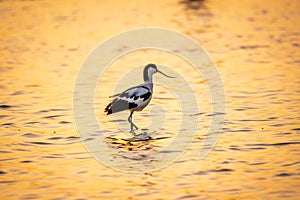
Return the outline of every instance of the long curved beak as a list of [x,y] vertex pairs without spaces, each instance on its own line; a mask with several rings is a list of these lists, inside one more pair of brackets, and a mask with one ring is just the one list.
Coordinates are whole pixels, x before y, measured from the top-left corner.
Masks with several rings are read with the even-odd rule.
[[164,73],[158,70],[156,71],[163,75],[169,78],[177,78],[175,77],[174,77],[167,75]]

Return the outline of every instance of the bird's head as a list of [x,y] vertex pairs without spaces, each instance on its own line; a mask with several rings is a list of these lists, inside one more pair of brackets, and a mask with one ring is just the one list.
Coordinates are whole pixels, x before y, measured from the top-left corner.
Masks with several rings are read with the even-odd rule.
[[158,73],[157,72],[167,77],[172,78],[176,78],[168,75],[167,75],[159,70],[158,70],[156,65],[154,64],[148,64],[144,69],[144,74],[149,74],[151,77],[154,73]]

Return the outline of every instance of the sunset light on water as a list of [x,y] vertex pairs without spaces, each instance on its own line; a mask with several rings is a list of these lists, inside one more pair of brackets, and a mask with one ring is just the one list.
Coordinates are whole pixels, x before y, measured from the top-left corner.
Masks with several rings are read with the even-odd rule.
[[[1,190],[0,199],[222,199],[299,199],[300,101],[300,27],[300,2],[295,0],[258,1],[217,0],[181,1],[164,0],[160,1],[78,1],[72,0],[56,1],[2,0],[0,4],[0,42],[0,119],[1,147],[0,178]],[[181,92],[185,89],[180,81],[186,81],[190,86],[199,110],[190,116],[198,123],[192,143],[187,150],[171,163],[161,168],[146,172],[131,170],[137,166],[122,168],[132,161],[125,157],[113,167],[94,158],[93,153],[86,148],[74,118],[74,100],[77,77],[85,62],[98,45],[121,33],[146,27],[153,27],[175,31],[196,41],[204,49],[219,73],[225,93],[225,120],[216,144],[205,158],[200,158],[200,151],[204,150],[211,119],[220,113],[213,112],[212,93],[204,76],[199,76],[191,63],[172,53],[155,49],[143,49],[126,54],[113,61],[98,82],[95,92],[94,112],[106,138],[105,143],[112,152],[109,159],[113,160],[128,152],[139,155],[156,152],[171,144],[181,127],[183,106],[174,92],[160,83],[173,81],[173,86]],[[184,78],[171,80],[161,75],[154,75],[154,90],[151,102],[143,111],[134,113],[134,122],[140,127],[152,127],[158,140],[143,141],[130,143],[121,139],[131,137],[127,120],[128,112],[108,116],[102,111],[110,101],[109,96],[143,82],[142,67],[154,61],[167,74]],[[158,161],[150,157],[136,156],[137,160],[147,167]],[[101,143],[96,133],[87,140]],[[136,74],[131,80],[125,79],[130,71]],[[167,157],[177,150],[162,152]],[[157,124],[164,126],[162,130],[154,129]],[[184,130],[193,129],[188,124]],[[118,51],[127,47],[121,46]],[[173,50],[180,53],[180,49]]]

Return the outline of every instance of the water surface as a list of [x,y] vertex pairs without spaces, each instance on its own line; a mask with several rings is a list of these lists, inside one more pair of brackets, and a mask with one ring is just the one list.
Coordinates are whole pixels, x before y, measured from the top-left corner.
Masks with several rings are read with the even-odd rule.
[[[169,0],[157,2],[124,1],[95,1],[81,2],[69,0],[64,2],[48,1],[0,1],[1,18],[0,23],[1,42],[0,49],[0,108],[1,156],[0,169],[1,199],[180,199],[296,199],[299,195],[299,177],[300,91],[299,87],[300,57],[299,1],[275,1],[271,3],[257,0],[251,1],[173,1]],[[120,132],[113,122],[114,118],[107,118],[101,110],[109,101],[108,96],[112,94],[119,75],[149,62],[161,63],[167,66],[173,66],[189,80],[198,98],[200,109],[198,116],[200,123],[194,142],[188,151],[173,164],[164,169],[149,173],[123,173],[102,165],[88,153],[82,144],[73,121],[72,98],[75,80],[81,64],[97,44],[122,31],[145,26],[152,26],[173,29],[192,37],[204,47],[218,67],[223,80],[226,93],[226,120],[222,134],[214,150],[203,160],[199,160],[199,151],[207,130],[211,115],[209,93],[206,88],[205,81],[197,78],[187,63],[175,56],[153,50],[138,52],[127,55],[114,63],[102,81],[106,89],[96,95],[96,111],[100,124],[105,122],[107,130],[106,135],[119,136]],[[180,117],[169,113],[179,113],[178,104],[174,96],[170,98],[168,92],[165,88],[157,86],[150,106],[160,105],[169,111],[165,132],[159,136],[175,137],[174,129],[179,126]],[[169,139],[128,146],[108,140],[114,150],[143,152],[154,151],[169,143]],[[146,111],[135,116],[135,122],[141,126],[148,126],[149,112],[155,120],[155,112]],[[143,81],[141,76],[135,83]]]

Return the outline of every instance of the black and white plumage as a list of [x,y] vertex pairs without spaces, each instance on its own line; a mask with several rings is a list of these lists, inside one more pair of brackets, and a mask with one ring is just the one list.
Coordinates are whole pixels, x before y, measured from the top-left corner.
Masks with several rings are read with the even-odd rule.
[[135,134],[133,128],[138,129],[138,128],[132,121],[132,116],[135,111],[141,111],[148,105],[151,100],[153,91],[153,86],[152,77],[154,73],[158,72],[169,78],[174,78],[163,73],[157,69],[156,65],[152,64],[148,64],[144,69],[143,75],[144,77],[144,83],[134,87],[128,89],[121,93],[111,96],[113,98],[112,102],[107,105],[104,112],[108,113],[107,114],[107,115],[115,113],[126,110],[130,110],[130,116],[129,114],[128,120],[131,126],[131,133]]

